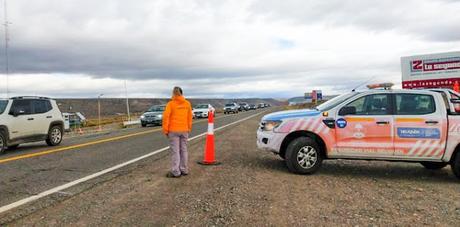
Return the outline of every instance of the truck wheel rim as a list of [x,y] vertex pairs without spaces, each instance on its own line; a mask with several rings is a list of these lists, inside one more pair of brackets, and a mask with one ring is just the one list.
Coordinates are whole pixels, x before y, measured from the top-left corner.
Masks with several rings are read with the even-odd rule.
[[51,139],[53,143],[58,143],[61,139],[61,131],[59,129],[55,128],[54,130],[53,128],[51,135]]
[[307,169],[311,168],[312,167],[316,164],[317,160],[317,153],[316,149],[310,146],[303,146],[299,151],[297,155],[297,159],[298,163],[302,168]]

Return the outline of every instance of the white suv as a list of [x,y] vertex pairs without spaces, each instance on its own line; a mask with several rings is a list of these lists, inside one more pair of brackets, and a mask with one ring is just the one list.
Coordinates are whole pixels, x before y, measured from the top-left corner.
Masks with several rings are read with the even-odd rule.
[[64,120],[60,111],[55,101],[48,98],[40,97],[16,97],[9,99],[0,99],[0,154],[4,152],[7,149],[13,149],[19,146],[19,144],[31,142],[44,141],[50,146],[55,146],[61,143],[63,135]]

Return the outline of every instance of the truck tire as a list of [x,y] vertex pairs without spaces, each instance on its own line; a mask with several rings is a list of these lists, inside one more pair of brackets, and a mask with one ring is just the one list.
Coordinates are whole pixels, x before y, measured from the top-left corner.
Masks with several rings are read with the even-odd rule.
[[453,159],[451,164],[451,168],[455,176],[459,179],[460,179],[460,153],[457,153],[457,154],[454,159]]
[[299,137],[290,142],[286,150],[285,159],[289,171],[294,173],[301,174],[311,174],[317,171],[321,166],[323,159],[320,149],[316,142],[310,138],[306,137]]
[[58,125],[51,127],[48,133],[48,138],[47,136],[46,143],[50,146],[55,146],[59,145],[62,141],[63,133],[62,127]]
[[443,168],[447,166],[448,164],[449,163],[439,162],[420,162],[420,164],[424,166],[427,169],[434,170],[438,170]]
[[141,123],[142,128],[143,127],[146,127],[148,125],[144,123]]
[[7,147],[6,143],[6,139],[4,135],[2,135],[4,134],[0,132],[0,154],[3,154],[5,151]]

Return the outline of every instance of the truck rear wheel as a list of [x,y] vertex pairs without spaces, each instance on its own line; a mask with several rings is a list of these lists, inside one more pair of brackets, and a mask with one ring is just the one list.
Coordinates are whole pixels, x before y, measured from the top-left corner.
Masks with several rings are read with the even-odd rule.
[[455,176],[460,179],[460,153],[457,153],[457,154],[451,164],[451,168]]
[[306,137],[299,137],[290,142],[286,150],[285,159],[288,168],[291,172],[299,174],[310,174],[316,172],[320,167],[322,163],[323,159],[320,149],[316,142],[310,138]]
[[439,162],[420,162],[422,166],[423,165],[426,169],[434,170],[438,170],[443,168],[447,166],[448,164],[449,163]]

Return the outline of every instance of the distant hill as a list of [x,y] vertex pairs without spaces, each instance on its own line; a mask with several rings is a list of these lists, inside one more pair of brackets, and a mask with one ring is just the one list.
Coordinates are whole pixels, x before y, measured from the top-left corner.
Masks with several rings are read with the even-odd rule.
[[[62,112],[81,112],[87,117],[97,117],[97,99],[57,99],[58,106]],[[265,99],[252,98],[248,99],[188,99],[194,105],[201,103],[209,103],[217,108],[222,108],[227,103],[232,101],[237,102],[246,102],[250,104],[257,104],[262,102],[270,104],[274,106],[284,105],[288,103],[273,99]],[[106,116],[111,116],[115,115],[126,114],[126,100],[122,98],[101,98],[101,115]],[[171,99],[160,99],[138,98],[129,99],[130,113],[141,113],[143,112],[153,105],[165,104]]]

